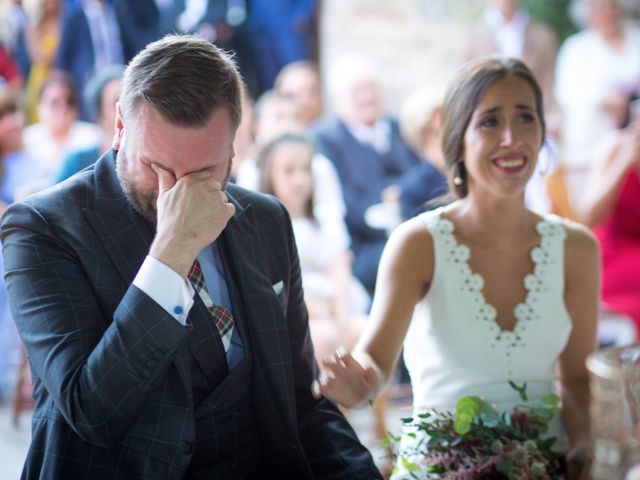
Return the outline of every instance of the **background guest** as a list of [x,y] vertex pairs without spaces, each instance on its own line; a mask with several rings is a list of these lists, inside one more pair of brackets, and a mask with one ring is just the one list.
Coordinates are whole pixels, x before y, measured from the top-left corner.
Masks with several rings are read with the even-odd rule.
[[277,138],[265,147],[258,158],[260,169],[260,191],[276,196],[287,209],[291,218],[300,261],[305,299],[309,311],[312,336],[318,359],[322,359],[341,345],[353,346],[361,331],[370,300],[367,293],[351,272],[352,255],[349,250],[349,237],[342,218],[314,213],[313,198],[314,183],[312,165],[314,154],[313,144],[303,136],[285,135]]
[[0,44],[0,84],[7,84],[12,87],[18,88],[22,85],[22,80],[17,65],[5,46]]
[[260,176],[257,158],[258,152],[277,137],[286,134],[302,134],[305,129],[300,116],[298,105],[292,97],[283,95],[273,90],[268,90],[262,94],[252,108],[252,120],[251,127],[254,145],[252,149],[247,151],[243,159],[239,163],[236,179],[236,184],[255,191],[259,188],[259,180]]
[[400,118],[402,135],[420,156],[422,162],[412,168],[402,176],[397,185],[398,197],[401,209],[401,217],[405,220],[438,205],[429,202],[444,196],[450,191],[446,175],[446,166],[441,146],[441,109],[443,97],[443,93],[430,88],[417,90],[405,100]]
[[[56,68],[69,72],[73,77],[79,91],[83,91],[87,82],[95,70],[114,64],[124,64],[149,42],[158,38],[158,11],[154,0],[80,0],[78,4],[67,8],[63,18],[62,35],[56,58]],[[88,114],[83,105],[79,105],[82,119],[88,119]]]
[[506,57],[520,58],[534,73],[543,90],[545,98],[545,113],[548,117],[554,104],[553,90],[555,78],[555,66],[558,42],[555,32],[546,25],[532,20],[527,10],[521,4],[520,0],[488,0],[481,21],[472,26],[468,35],[465,56],[465,61],[481,56],[496,53]]
[[45,162],[25,151],[22,136],[25,122],[23,113],[20,107],[17,92],[6,86],[0,86],[0,216],[6,207],[21,196],[21,189],[31,182],[49,178],[50,170]]
[[601,246],[603,275],[602,290],[602,299],[605,307],[615,312],[630,316],[635,324],[637,335],[640,331],[640,250],[640,115],[629,127],[611,134],[601,142],[598,155],[584,188],[585,192],[576,210],[579,219],[587,225],[592,226]]
[[579,203],[596,145],[606,133],[622,125],[626,116],[630,92],[640,79],[640,29],[635,25],[623,22],[623,12],[618,0],[574,0],[573,5],[574,16],[586,22],[586,28],[567,39],[562,46],[558,55],[556,97],[563,114],[561,137],[562,146],[561,157],[569,200],[573,208]]
[[74,82],[70,75],[64,72],[53,71],[43,83],[38,101],[38,111],[39,123],[28,126],[24,131],[24,142],[27,152],[44,162],[49,168],[52,182],[57,174],[65,157],[69,152],[94,147],[101,144],[103,140],[102,133],[98,126],[78,120],[78,98]]
[[[255,105],[255,121],[254,126],[256,146],[259,150],[278,137],[285,134],[301,135],[305,130],[305,126],[301,119],[298,103],[290,96],[284,95],[272,90],[264,93]],[[327,158],[319,154],[315,154],[312,163],[314,187],[313,191],[315,212],[341,219],[344,215],[345,208],[341,186],[335,167]],[[256,158],[243,160],[238,169],[237,184],[249,189],[254,190],[259,189],[260,167]]]
[[274,89],[281,94],[290,96],[295,99],[298,105],[301,120],[307,127],[322,115],[321,85],[317,66],[310,61],[301,60],[289,64],[283,67],[278,74],[275,80]]
[[[18,102],[18,92],[6,86],[0,86],[0,216],[4,211],[6,207],[20,197],[22,188],[47,177],[49,170],[45,164],[24,151],[22,140],[22,131],[24,127],[24,115]],[[8,397],[13,392],[16,380],[17,368],[21,359],[21,347],[13,319],[10,313],[6,298],[2,263],[0,259],[0,399]]]
[[392,117],[385,114],[381,89],[378,78],[379,73],[369,58],[354,55],[341,58],[330,69],[328,81],[330,101],[337,116],[323,119],[313,126],[312,133],[316,137],[318,151],[329,159],[334,165],[341,181],[346,207],[346,221],[352,241],[352,250],[355,256],[353,269],[355,274],[371,294],[373,292],[378,264],[387,236],[385,230],[370,227],[365,220],[365,211],[370,207],[381,202],[383,190],[397,182],[401,175],[420,162],[419,157],[401,137],[398,122]]
[[266,89],[261,84],[259,79],[257,62],[254,57],[249,30],[247,23],[248,15],[253,8],[252,3],[247,0],[156,0],[160,14],[160,37],[170,32],[191,33],[196,34],[210,41],[225,50],[234,52],[234,59],[242,75],[247,89],[253,98],[257,98]]
[[95,162],[99,157],[110,149],[112,140],[115,133],[116,105],[119,98],[124,70],[124,66],[118,65],[111,65],[96,72],[87,84],[84,94],[86,106],[93,120],[102,130],[103,141],[101,145],[97,145],[87,149],[71,152],[64,160],[55,180],[56,184]]
[[295,61],[312,59],[315,50],[316,12],[316,0],[251,0],[246,27],[249,40],[251,45],[260,83],[260,92],[273,88],[275,78],[279,71],[286,65]]
[[26,99],[28,119],[29,123],[38,123],[37,109],[38,97],[43,83],[52,71],[61,33],[61,14],[62,8],[60,0],[35,0],[29,4],[28,13],[29,22],[26,28],[26,42],[31,63],[26,88]]
[[[82,0],[77,6],[66,9],[61,29],[62,33],[56,59],[56,68],[67,72],[72,75],[77,89],[82,92],[94,71],[112,64],[124,64],[125,58],[121,28],[112,3],[104,0]],[[80,102],[77,106],[83,119],[89,119],[88,114]]]
[[[23,81],[28,76],[30,64],[30,59],[26,44],[25,32],[28,22],[28,17],[25,11],[22,0],[2,0],[0,3],[0,43],[4,50],[0,55],[5,55],[11,59],[11,67],[17,66],[17,71]],[[22,86],[22,82],[17,81],[11,86]],[[0,71],[2,67],[0,64]]]
[[[316,358],[320,361],[340,347],[352,348],[362,332],[367,319],[366,314],[369,308],[370,298],[363,286],[351,273],[352,254],[349,250],[349,237],[343,219],[323,212],[314,213],[313,198],[314,183],[312,164],[314,160],[314,146],[306,137],[285,135],[277,138],[263,149],[258,161],[261,167],[260,191],[275,195],[287,209],[290,215],[299,257],[305,302],[309,311],[309,324]],[[373,412],[375,420],[374,425],[376,438],[380,441],[386,438],[385,406],[386,398],[382,397],[376,403]]]

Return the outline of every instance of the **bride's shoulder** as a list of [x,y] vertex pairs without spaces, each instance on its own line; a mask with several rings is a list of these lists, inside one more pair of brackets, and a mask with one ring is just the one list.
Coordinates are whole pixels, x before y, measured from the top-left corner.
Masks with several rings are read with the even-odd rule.
[[399,260],[405,260],[410,263],[419,264],[422,262],[432,262],[433,256],[433,238],[430,226],[433,218],[429,212],[412,218],[406,221],[396,228],[390,236],[385,249],[388,256],[390,255]]
[[566,223],[567,234],[565,250],[568,264],[581,265],[585,264],[595,266],[594,264],[599,264],[600,258],[600,252],[599,243],[589,228],[581,224],[567,220]]
[[418,250],[429,250],[433,248],[433,240],[431,231],[435,225],[439,220],[440,216],[436,215],[432,212],[427,212],[410,219],[404,222],[393,231],[389,239],[389,243],[397,243],[402,244],[403,248],[408,248]]
[[429,283],[433,274],[434,258],[434,247],[432,235],[424,224],[424,219],[419,216],[406,221],[395,229],[390,236],[385,247],[380,264],[381,277],[391,279],[396,286],[412,289],[412,286],[418,286],[418,290],[422,292],[422,286]]
[[598,242],[590,229],[584,225],[569,219],[553,215],[547,215],[545,218],[547,222],[561,227],[565,235],[565,249],[567,253],[575,253],[580,256],[583,255],[592,255],[598,252]]
[[567,267],[568,273],[575,271],[583,272],[585,268],[594,268],[599,263],[600,255],[600,251],[598,242],[590,229],[584,225],[571,220],[553,215],[550,215],[545,218],[550,222],[562,227],[564,234],[564,241],[565,263]]

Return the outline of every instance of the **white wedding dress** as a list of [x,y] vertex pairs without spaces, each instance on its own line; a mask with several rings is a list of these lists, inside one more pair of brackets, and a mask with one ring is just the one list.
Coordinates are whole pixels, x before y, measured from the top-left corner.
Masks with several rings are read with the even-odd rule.
[[[513,331],[502,330],[495,320],[497,310],[486,301],[482,292],[483,278],[471,270],[468,263],[470,249],[456,241],[453,222],[442,217],[442,208],[423,214],[419,217],[433,238],[434,252],[434,271],[429,291],[416,306],[404,344],[404,359],[411,378],[415,414],[430,408],[454,409],[457,400],[463,396],[478,395],[501,411],[509,410],[522,402],[517,392],[509,386],[509,379],[519,385],[526,382],[528,399],[535,399],[553,391],[556,360],[567,344],[572,324],[564,303],[564,242],[566,232],[559,217],[550,214],[535,226],[542,241],[530,251],[534,270],[523,279],[527,293],[526,298],[514,308],[516,323]],[[555,445],[556,450],[566,450],[566,438],[558,414],[550,426],[549,434],[558,438]],[[401,448],[408,447],[417,440],[404,435]],[[393,479],[407,478],[400,467]]]

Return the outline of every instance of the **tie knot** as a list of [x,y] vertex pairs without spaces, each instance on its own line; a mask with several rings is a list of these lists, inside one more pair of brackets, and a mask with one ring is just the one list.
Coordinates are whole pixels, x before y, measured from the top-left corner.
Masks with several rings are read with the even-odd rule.
[[196,258],[193,264],[188,275],[188,279],[192,284],[197,294],[206,308],[214,322],[220,334],[225,351],[228,351],[230,345],[234,324],[234,318],[230,310],[221,306],[214,304],[208,292],[201,266]]

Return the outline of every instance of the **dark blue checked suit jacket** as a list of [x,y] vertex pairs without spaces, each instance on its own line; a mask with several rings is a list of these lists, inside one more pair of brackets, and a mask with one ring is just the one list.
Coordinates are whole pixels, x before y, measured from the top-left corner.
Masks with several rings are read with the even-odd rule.
[[[35,408],[31,444],[23,472],[23,479],[183,479],[191,458],[194,439],[194,411],[190,375],[189,327],[184,327],[141,291],[131,284],[148,251],[154,232],[152,226],[133,210],[124,197],[115,173],[115,156],[112,151],[77,176],[8,209],[2,220],[2,237],[8,293],[15,321],[28,352],[34,383]],[[238,209],[221,236],[230,258],[224,258],[243,304],[252,347],[252,397],[263,453],[262,470],[265,478],[381,479],[367,450],[362,447],[345,419],[329,401],[312,398],[309,387],[317,372],[302,293],[298,261],[288,217],[283,207],[271,198],[229,185],[228,196]],[[272,286],[281,280],[285,286],[278,296]]]

